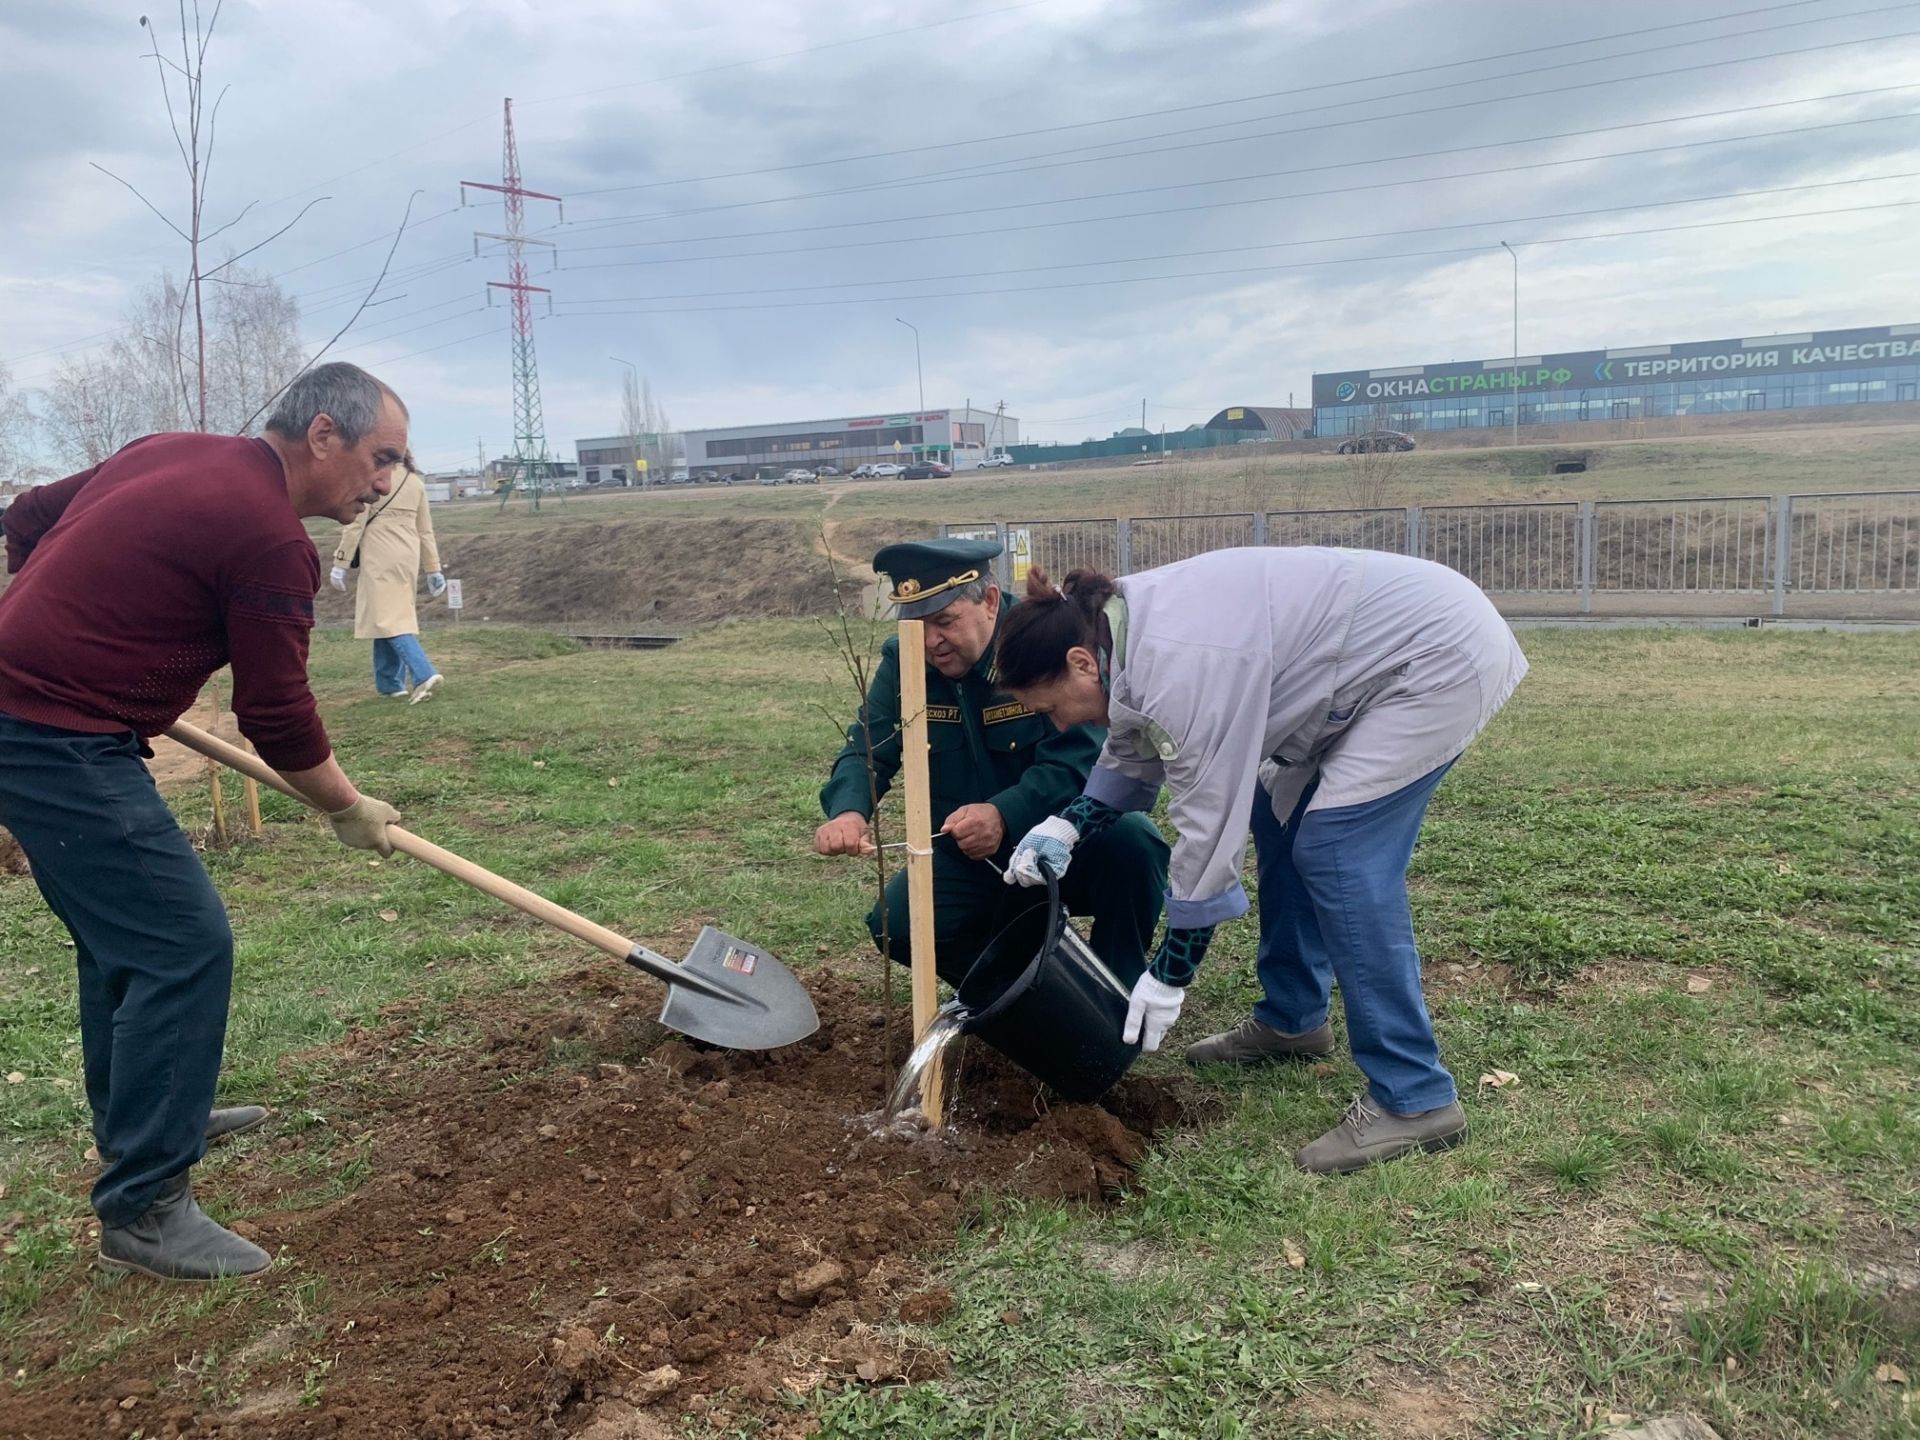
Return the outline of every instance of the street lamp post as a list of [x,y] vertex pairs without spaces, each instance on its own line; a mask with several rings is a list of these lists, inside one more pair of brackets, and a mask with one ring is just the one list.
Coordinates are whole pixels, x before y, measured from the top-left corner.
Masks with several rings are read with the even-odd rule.
[[[1517,250],[1503,239],[1500,244],[1509,254],[1513,263],[1513,329],[1510,371],[1515,381],[1518,381],[1519,343],[1519,271]],[[1512,394],[1512,444],[1517,447],[1519,440],[1519,395],[1516,387]]]
[[925,413],[924,385],[921,358],[920,333],[916,326],[896,316],[897,323],[903,324],[913,332],[915,341],[916,365],[920,412]]

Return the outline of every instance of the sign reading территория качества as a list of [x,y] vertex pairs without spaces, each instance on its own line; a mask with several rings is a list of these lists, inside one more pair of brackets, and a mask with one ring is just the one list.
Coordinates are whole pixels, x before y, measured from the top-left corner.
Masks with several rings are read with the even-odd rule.
[[1565,353],[1538,356],[1318,374],[1313,377],[1313,404],[1318,407],[1427,396],[1467,395],[1503,391],[1583,390],[1727,374],[1766,375],[1920,362],[1920,323],[1833,331]]

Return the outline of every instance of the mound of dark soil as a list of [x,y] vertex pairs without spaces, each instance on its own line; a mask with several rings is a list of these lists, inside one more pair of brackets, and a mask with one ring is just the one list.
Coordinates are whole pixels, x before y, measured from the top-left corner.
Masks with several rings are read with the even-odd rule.
[[[496,998],[455,1018],[482,1041],[423,1065],[411,1017],[353,1036],[321,1056],[340,1084],[310,1100],[334,1128],[362,1140],[371,1174],[354,1192],[319,1208],[290,1208],[271,1161],[301,1143],[293,1134],[264,1140],[211,1183],[219,1199],[254,1212],[245,1230],[287,1261],[261,1284],[287,1289],[320,1278],[326,1303],[308,1327],[264,1340],[243,1329],[245,1307],[162,1322],[91,1374],[64,1377],[29,1335],[8,1364],[29,1369],[25,1387],[0,1395],[0,1434],[67,1440],[96,1436],[353,1437],[435,1440],[668,1434],[683,1409],[712,1409],[802,1427],[781,1393],[939,1375],[947,1361],[894,1322],[942,1315],[952,1298],[925,1288],[918,1263],[950,1242],[978,1197],[1002,1193],[1097,1202],[1119,1190],[1146,1148],[1142,1129],[1197,1115],[1181,1089],[1130,1078],[1105,1108],[1053,1105],[1030,1078],[976,1046],[953,1083],[955,1123],[939,1135],[879,1131],[873,1113],[888,1077],[886,1018],[846,980],[808,976],[824,1023],[809,1041],[766,1056],[700,1051],[648,1020],[658,994],[614,970],[594,968],[568,977],[543,995]],[[62,1286],[44,1303],[70,1311],[73,1294]]]

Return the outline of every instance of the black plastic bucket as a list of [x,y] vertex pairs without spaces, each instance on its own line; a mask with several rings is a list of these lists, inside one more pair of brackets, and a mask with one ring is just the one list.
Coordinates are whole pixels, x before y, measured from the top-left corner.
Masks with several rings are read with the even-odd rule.
[[1129,990],[1095,954],[1071,924],[1059,897],[1057,879],[1049,873],[1044,936],[1037,951],[1031,947],[1041,928],[1032,910],[1014,920],[989,942],[958,988],[958,1000],[971,1014],[962,1024],[963,1033],[975,1035],[1073,1102],[1090,1102],[1109,1090],[1141,1053],[1137,1044],[1124,1044],[1120,1038],[1129,1002]]

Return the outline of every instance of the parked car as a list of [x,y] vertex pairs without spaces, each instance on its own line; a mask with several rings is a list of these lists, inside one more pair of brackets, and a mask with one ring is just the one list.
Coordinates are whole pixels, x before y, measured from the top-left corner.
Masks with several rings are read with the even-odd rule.
[[978,468],[997,468],[1010,467],[1015,463],[1009,453],[1001,452],[986,457],[980,461]]
[[1405,452],[1415,449],[1415,441],[1406,433],[1382,429],[1367,432],[1350,437],[1339,444],[1336,452],[1344,455],[1372,453]]
[[823,478],[838,477],[841,473],[837,468],[831,465],[823,465],[814,468],[813,473],[816,478]]
[[952,475],[950,468],[938,462],[922,461],[907,466],[901,473],[901,478],[914,479],[944,478]]
[[712,483],[719,483],[721,478],[718,473],[710,470],[696,472],[693,483],[703,484]]
[[787,470],[782,478],[787,484],[817,484],[817,478],[812,470],[800,468]]
[[892,478],[900,476],[906,467],[889,462],[872,465],[871,473],[874,478]]
[[851,473],[851,479],[871,478],[875,475],[877,467],[872,463],[861,463]]

